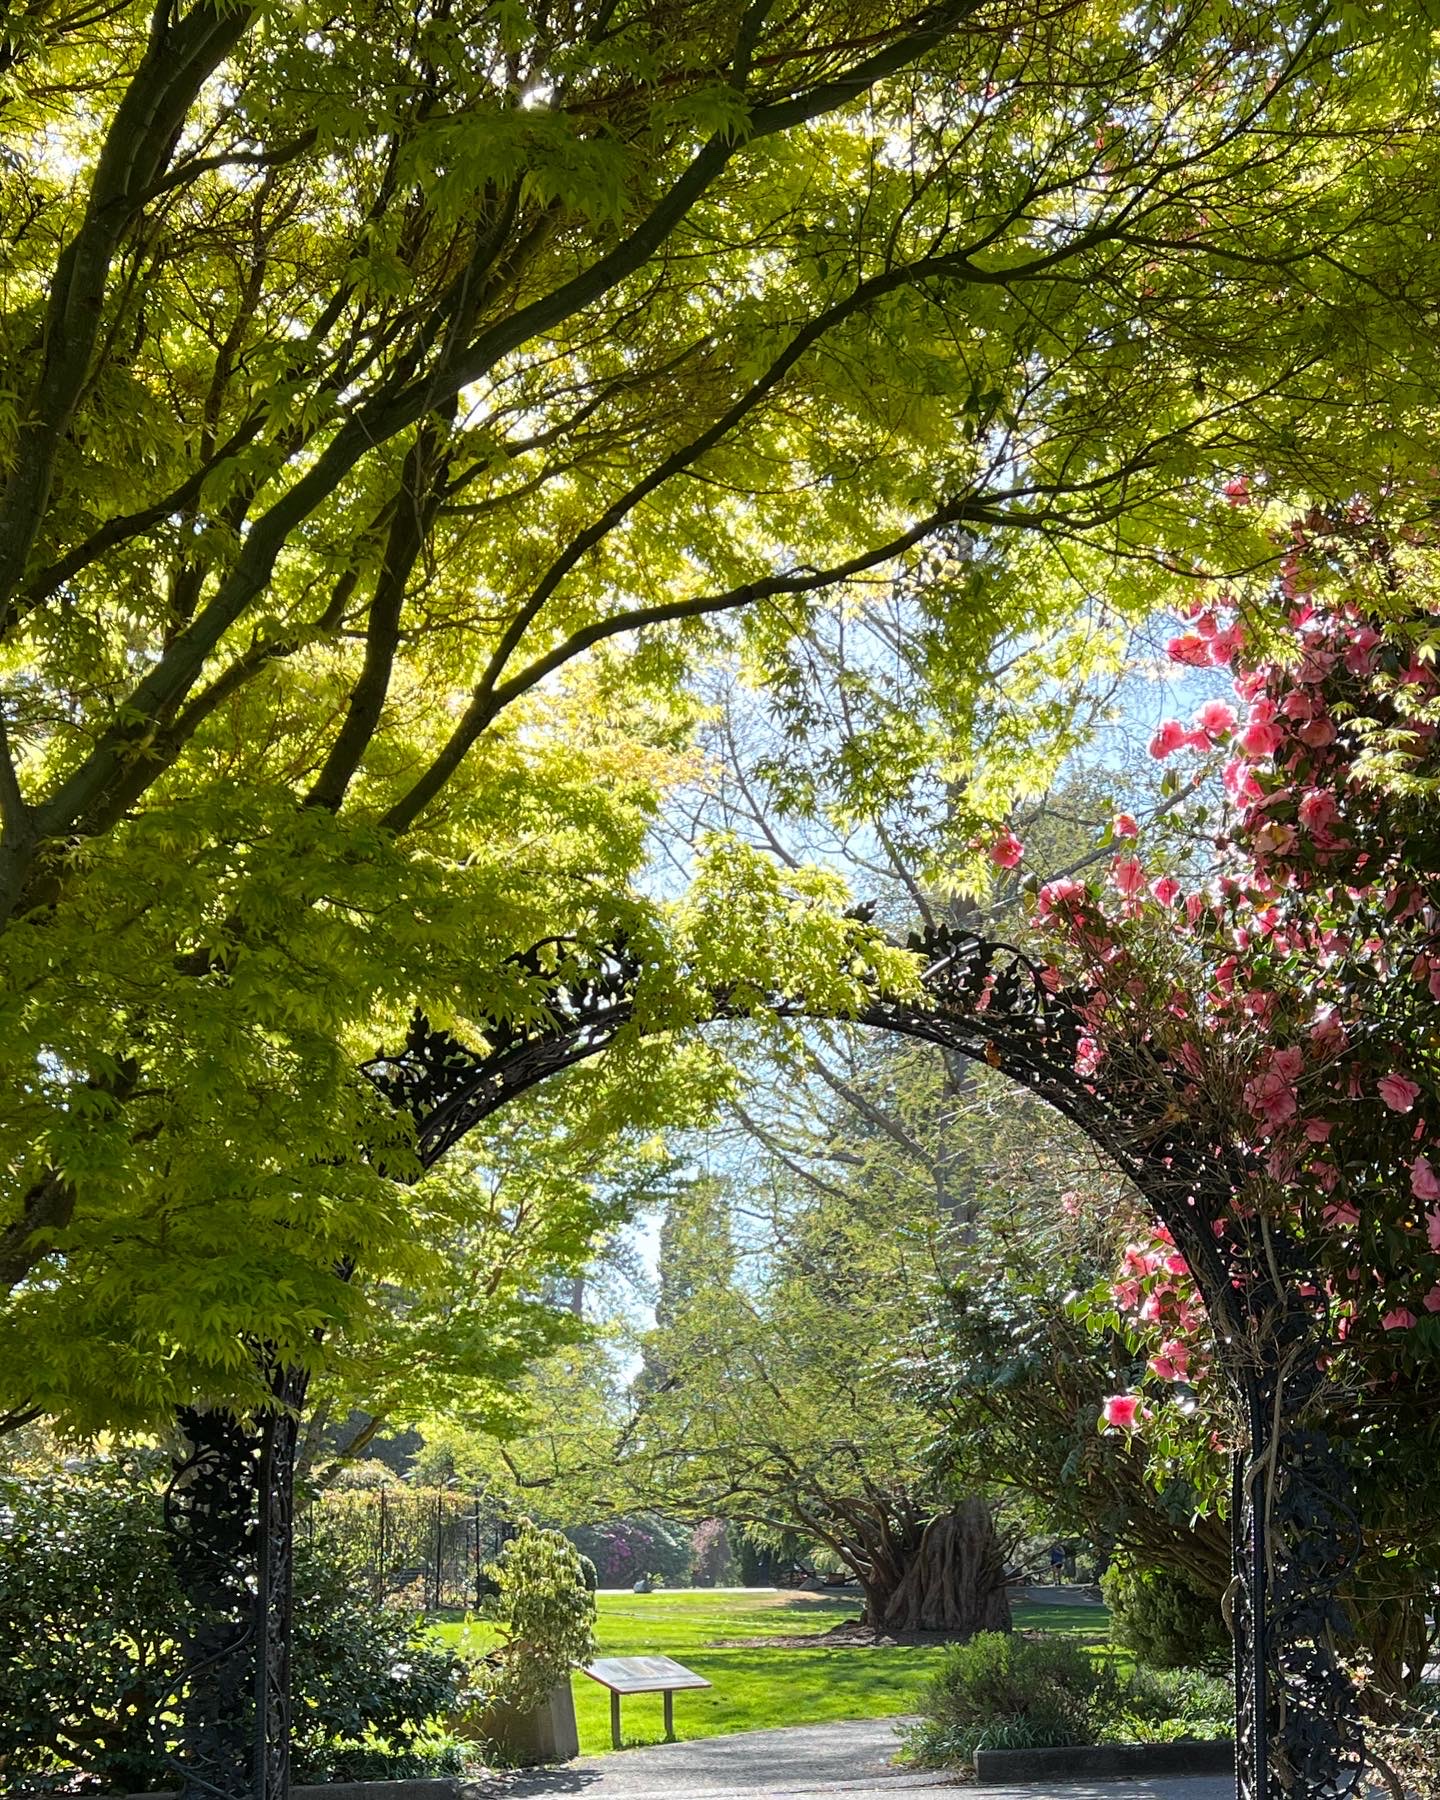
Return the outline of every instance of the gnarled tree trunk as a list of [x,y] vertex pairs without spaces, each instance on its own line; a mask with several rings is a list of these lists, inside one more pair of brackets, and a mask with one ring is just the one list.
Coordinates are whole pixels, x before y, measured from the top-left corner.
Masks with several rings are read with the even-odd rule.
[[963,1640],[981,1631],[1010,1631],[1011,1621],[1003,1555],[989,1507],[983,1500],[970,1498],[944,1513],[919,1521],[900,1533],[889,1533],[860,1575],[866,1598],[864,1622],[885,1633],[938,1632]]

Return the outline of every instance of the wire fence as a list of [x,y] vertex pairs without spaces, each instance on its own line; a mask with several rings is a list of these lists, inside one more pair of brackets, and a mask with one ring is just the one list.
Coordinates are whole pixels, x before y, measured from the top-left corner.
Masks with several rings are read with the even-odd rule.
[[377,1488],[325,1490],[303,1514],[303,1528],[311,1538],[321,1533],[341,1550],[367,1584],[372,1603],[416,1612],[478,1608],[492,1588],[484,1571],[515,1529],[485,1496],[444,1488],[381,1487]]

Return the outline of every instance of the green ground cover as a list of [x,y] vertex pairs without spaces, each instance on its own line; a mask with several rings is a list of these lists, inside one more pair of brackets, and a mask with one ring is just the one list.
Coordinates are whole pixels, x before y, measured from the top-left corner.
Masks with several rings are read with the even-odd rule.
[[[793,1649],[761,1646],[716,1647],[716,1640],[817,1634],[858,1613],[857,1597],[797,1594],[758,1589],[738,1591],[684,1590],[643,1595],[603,1592],[598,1597],[597,1633],[601,1655],[669,1654],[712,1682],[712,1689],[675,1695],[676,1733],[684,1739],[785,1725],[909,1713],[943,1653],[939,1647]],[[1108,1615],[1099,1607],[1040,1605],[1015,1608],[1016,1627],[1053,1631],[1098,1645],[1105,1643]],[[573,1679],[582,1754],[609,1751],[609,1693],[579,1673]],[[623,1738],[628,1746],[663,1741],[662,1698],[659,1694],[628,1697],[622,1703]],[[453,1617],[434,1627],[448,1641],[484,1649],[496,1642],[492,1626]]]

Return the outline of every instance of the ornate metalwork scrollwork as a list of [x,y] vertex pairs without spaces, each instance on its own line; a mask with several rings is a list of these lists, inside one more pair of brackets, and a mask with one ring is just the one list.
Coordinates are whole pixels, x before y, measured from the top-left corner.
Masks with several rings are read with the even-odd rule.
[[[1227,1369],[1243,1402],[1251,1440],[1234,1473],[1232,1618],[1237,1652],[1237,1800],[1324,1800],[1352,1795],[1365,1765],[1364,1738],[1342,1654],[1348,1629],[1341,1596],[1360,1544],[1350,1477],[1336,1448],[1303,1421],[1319,1383],[1316,1319],[1301,1298],[1304,1271],[1284,1268],[1284,1247],[1250,1241],[1226,1205],[1247,1174],[1243,1159],[1189,1113],[1144,1050],[1109,1057],[1103,1083],[1077,1072],[1076,1051],[1084,1032],[1078,996],[1062,992],[1023,951],[939,924],[906,940],[922,966],[922,998],[873,993],[856,1022],[921,1039],[992,1066],[1074,1121],[1133,1180],[1186,1257],[1206,1300]],[[185,1727],[186,1800],[253,1793],[261,1800],[285,1795],[292,1461],[304,1377],[286,1371],[258,1435],[211,1415],[188,1415],[194,1450],[177,1474],[167,1506],[179,1560],[204,1620],[186,1644],[191,1680]],[[631,1017],[645,969],[623,942],[591,956],[563,938],[535,946],[508,966],[528,992],[523,1019],[483,1021],[473,1047],[415,1014],[402,1049],[378,1053],[362,1072],[412,1124],[422,1169],[519,1093],[606,1048]],[[706,1016],[719,1021],[753,1011],[716,990]],[[802,996],[773,995],[771,1010],[790,1017],[816,1016]],[[244,1787],[242,1742],[259,1743]]]

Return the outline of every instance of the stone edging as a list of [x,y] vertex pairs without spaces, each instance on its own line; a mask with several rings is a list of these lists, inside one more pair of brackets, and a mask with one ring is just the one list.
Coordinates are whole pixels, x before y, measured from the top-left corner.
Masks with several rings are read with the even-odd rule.
[[976,1779],[979,1784],[999,1785],[1035,1781],[1059,1782],[1115,1778],[1225,1774],[1234,1773],[1234,1745],[1226,1739],[1156,1744],[1116,1744],[1018,1749],[980,1749],[975,1756]]

